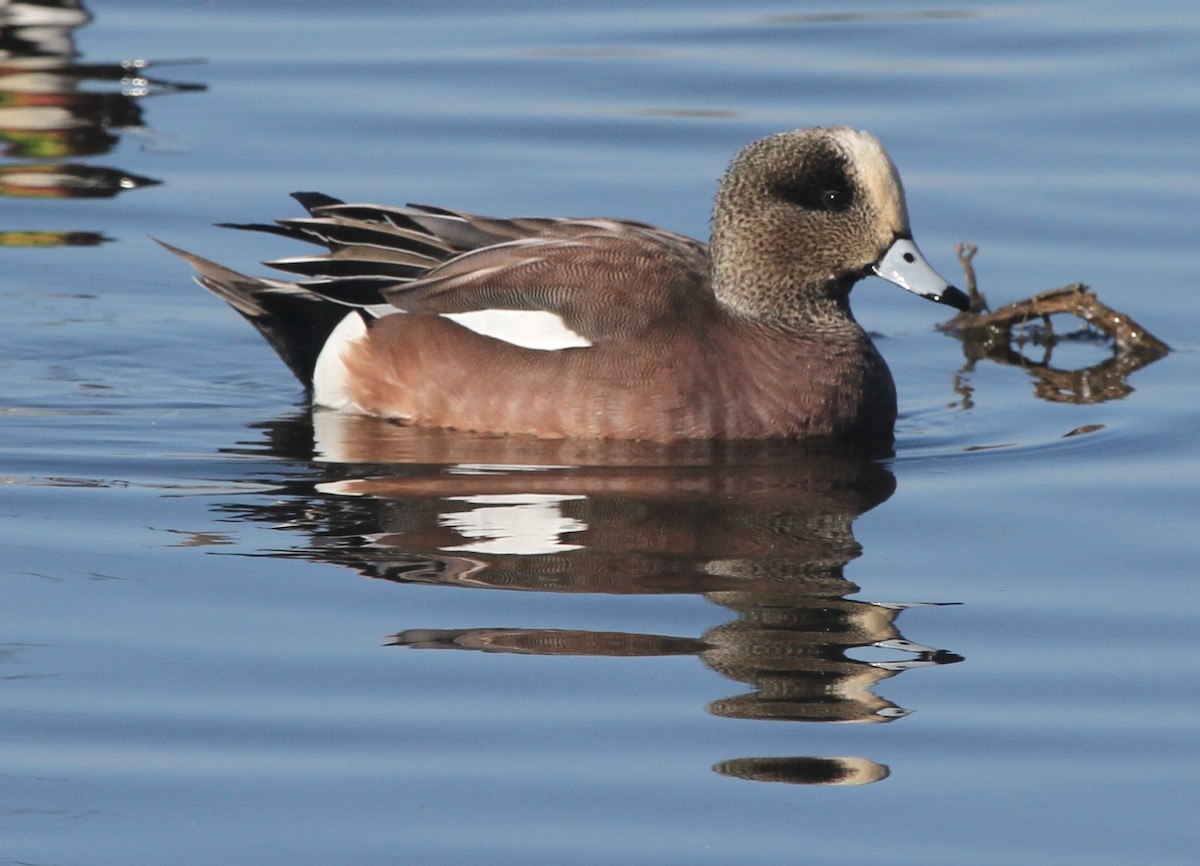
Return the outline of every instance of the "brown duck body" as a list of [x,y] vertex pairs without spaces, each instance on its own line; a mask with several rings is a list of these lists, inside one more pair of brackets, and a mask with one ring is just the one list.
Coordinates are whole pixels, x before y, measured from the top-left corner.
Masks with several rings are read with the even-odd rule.
[[896,412],[896,395],[889,371],[865,333],[855,325],[837,333],[797,334],[738,319],[711,302],[691,314],[705,320],[701,328],[667,324],[635,342],[617,340],[586,348],[570,348],[549,352],[521,347],[479,335],[439,316],[419,314],[385,317],[370,323],[369,338],[352,344],[343,354],[353,405],[366,414],[400,418],[423,425],[560,438],[612,438],[666,441],[693,439],[831,438],[878,443],[890,439]]
[[[270,265],[309,278],[296,283],[248,277],[171,247],[197,269],[200,283],[230,303],[259,329],[308,388],[316,405],[432,426],[552,438],[687,439],[821,438],[875,446],[891,444],[896,413],[896,392],[887,366],[849,310],[849,290],[859,278],[873,272],[919,294],[961,308],[966,298],[931,270],[911,240],[902,187],[890,160],[873,136],[833,127],[778,134],[751,144],[738,155],[719,185],[710,246],[647,224],[611,219],[497,219],[418,205],[399,208],[347,204],[316,194],[296,194],[311,216],[246,227],[325,245],[328,253],[270,261]],[[568,342],[541,346],[476,318],[487,311],[554,318]]]

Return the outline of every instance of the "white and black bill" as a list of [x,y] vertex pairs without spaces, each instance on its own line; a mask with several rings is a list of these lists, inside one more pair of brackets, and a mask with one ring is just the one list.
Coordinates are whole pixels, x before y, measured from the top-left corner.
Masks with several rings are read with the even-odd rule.
[[969,309],[970,303],[967,295],[940,276],[926,260],[914,242],[907,238],[897,238],[872,269],[876,275],[922,297],[965,311]]

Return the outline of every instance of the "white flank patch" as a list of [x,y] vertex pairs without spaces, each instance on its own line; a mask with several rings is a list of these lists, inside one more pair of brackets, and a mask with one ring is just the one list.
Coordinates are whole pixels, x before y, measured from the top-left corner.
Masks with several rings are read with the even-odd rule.
[[452,528],[469,541],[461,545],[439,548],[447,552],[471,552],[496,555],[532,555],[556,553],[579,549],[579,545],[564,543],[561,539],[563,535],[588,529],[587,525],[563,515],[560,506],[562,502],[586,497],[542,494],[514,494],[510,495],[481,495],[462,497],[450,497],[451,501],[469,503],[477,507],[470,510],[439,514],[438,523]]
[[342,409],[353,406],[348,372],[342,358],[343,351],[351,344],[366,336],[366,326],[359,312],[350,312],[331,333],[318,357],[313,376],[313,403],[335,409]]
[[560,316],[547,311],[501,310],[483,310],[454,314],[443,314],[444,318],[449,319],[476,333],[526,348],[549,351],[575,347],[590,347],[592,343],[566,327]]

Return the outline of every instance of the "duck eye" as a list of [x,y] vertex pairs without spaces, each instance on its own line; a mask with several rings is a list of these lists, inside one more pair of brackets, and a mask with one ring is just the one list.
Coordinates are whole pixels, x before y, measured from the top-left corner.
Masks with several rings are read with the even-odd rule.
[[803,182],[799,183],[778,183],[772,188],[772,192],[781,199],[809,210],[831,212],[839,212],[847,210],[853,205],[853,192],[845,182],[838,183],[836,178],[827,178],[824,183]]
[[832,189],[828,189],[821,192],[820,201],[823,208],[832,211],[843,210],[849,205],[849,196],[844,190]]

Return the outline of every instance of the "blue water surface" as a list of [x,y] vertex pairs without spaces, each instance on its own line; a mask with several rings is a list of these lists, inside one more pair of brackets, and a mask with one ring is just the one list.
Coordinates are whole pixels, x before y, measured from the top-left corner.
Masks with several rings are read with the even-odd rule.
[[[1200,490],[1198,312],[1192,288],[1200,171],[1200,7],[1188,2],[899,3],[356,3],[94,1],[0,8],[0,303],[0,863],[447,863],[1192,864],[1200,847],[1191,808],[1200,773],[1195,742]],[[249,271],[296,249],[285,240],[211,226],[297,214],[293,189],[388,203],[429,202],[488,214],[622,215],[704,237],[714,182],[737,147],[768,132],[831,122],[870,129],[884,141],[903,174],[916,238],[939,270],[958,279],[957,242],[978,244],[974,267],[992,307],[1079,280],[1172,347],[1170,355],[1108,375],[1115,351],[1095,338],[1021,347],[1022,358],[973,357],[938,325],[947,312],[873,279],[854,290],[854,309],[893,368],[902,406],[895,457],[872,462],[781,445],[667,448],[503,441],[309,413],[300,388],[257,335],[147,238],[150,234]]]

